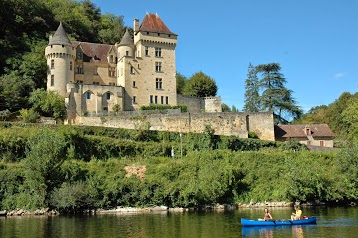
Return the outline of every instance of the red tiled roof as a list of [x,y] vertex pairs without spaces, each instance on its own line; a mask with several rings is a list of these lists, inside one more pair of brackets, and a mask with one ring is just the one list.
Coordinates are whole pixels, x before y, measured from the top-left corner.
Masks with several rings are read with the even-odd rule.
[[309,128],[311,131],[311,135],[313,138],[318,137],[333,137],[334,135],[330,129],[327,124],[312,124],[310,125],[279,125],[275,126],[275,137],[278,138],[300,138],[307,137],[306,133],[305,132],[306,128]]
[[[106,63],[108,62],[107,57],[110,50],[115,46],[111,45],[95,43],[84,42],[72,41],[72,46],[76,48],[80,45],[81,49],[82,47],[83,52],[87,57],[96,59],[97,60],[102,63]],[[114,51],[116,55],[116,50],[114,50]]]
[[140,31],[156,32],[159,33],[174,34],[175,36],[175,33],[171,32],[169,29],[160,18],[157,14],[146,14],[139,28]]

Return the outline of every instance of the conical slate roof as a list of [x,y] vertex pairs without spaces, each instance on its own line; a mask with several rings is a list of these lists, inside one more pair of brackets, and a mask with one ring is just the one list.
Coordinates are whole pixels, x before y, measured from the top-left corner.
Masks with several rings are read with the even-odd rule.
[[126,31],[120,43],[119,42],[120,47],[122,45],[133,45],[133,40],[130,35],[128,31],[128,29],[126,29]]
[[60,22],[60,24],[58,28],[53,36],[49,41],[49,44],[47,45],[63,45],[72,46],[71,42],[68,37],[62,25],[62,22]]

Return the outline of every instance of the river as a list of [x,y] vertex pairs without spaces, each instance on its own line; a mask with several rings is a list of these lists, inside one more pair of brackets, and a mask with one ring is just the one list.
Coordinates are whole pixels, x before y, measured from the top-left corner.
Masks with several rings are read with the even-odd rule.
[[[312,238],[316,237],[333,238],[349,238],[358,237],[358,207],[317,207],[311,208],[303,207],[303,215],[310,216],[316,216],[318,220],[316,225],[295,226],[287,226],[264,228],[246,228],[241,226],[240,221],[240,217],[255,218],[263,217],[263,208],[258,208],[252,209],[242,208],[230,211],[186,212],[167,213],[167,212],[143,214],[113,214],[70,216],[66,216],[62,215],[53,217],[41,216],[0,217],[0,238],[16,238],[20,237],[33,238],[98,238],[103,237],[107,238],[126,237],[140,238],[151,237],[155,238],[172,237],[198,237],[202,238],[211,237],[283,237]],[[275,219],[280,219],[289,218],[294,209],[289,208],[273,208],[269,210]]]

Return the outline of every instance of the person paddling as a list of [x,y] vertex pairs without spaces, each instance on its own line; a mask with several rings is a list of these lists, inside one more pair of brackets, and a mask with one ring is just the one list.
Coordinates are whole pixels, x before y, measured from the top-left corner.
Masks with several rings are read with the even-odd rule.
[[291,220],[300,220],[302,215],[302,211],[301,211],[299,206],[298,205],[294,205],[296,206],[294,207],[296,212],[294,213],[292,213],[291,218]]

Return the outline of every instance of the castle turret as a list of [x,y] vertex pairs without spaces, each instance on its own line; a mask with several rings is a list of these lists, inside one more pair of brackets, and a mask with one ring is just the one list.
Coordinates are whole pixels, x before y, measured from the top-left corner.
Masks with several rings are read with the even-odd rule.
[[61,22],[53,37],[50,36],[49,43],[45,50],[45,54],[47,61],[48,68],[47,79],[47,91],[51,90],[58,91],[62,96],[66,96],[67,91],[66,84],[74,81],[74,68],[75,52],[74,48],[65,31]]
[[130,61],[134,59],[134,55],[135,47],[133,43],[133,40],[127,29],[120,43],[117,45],[118,49],[118,55],[117,53],[118,61],[117,68],[120,73],[118,74],[117,81],[117,85],[121,86],[126,87],[126,76],[128,71],[129,73],[132,69],[132,66],[130,65]]

